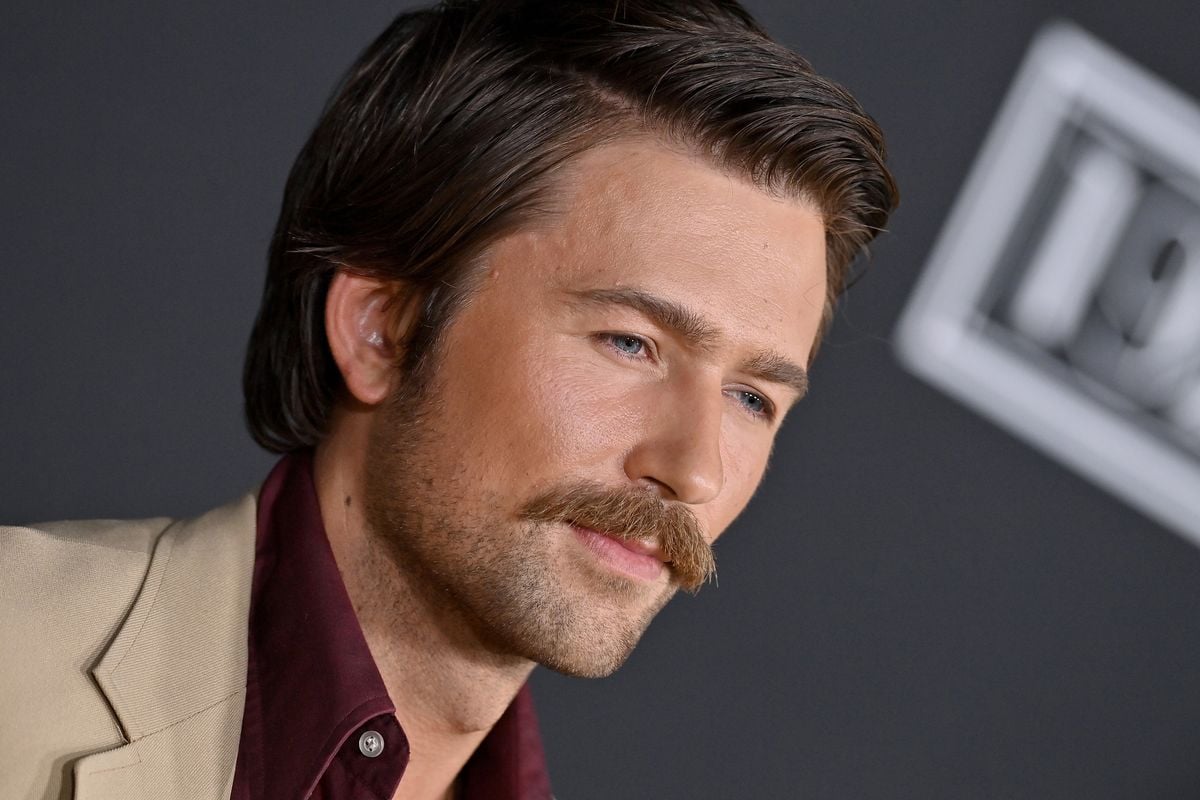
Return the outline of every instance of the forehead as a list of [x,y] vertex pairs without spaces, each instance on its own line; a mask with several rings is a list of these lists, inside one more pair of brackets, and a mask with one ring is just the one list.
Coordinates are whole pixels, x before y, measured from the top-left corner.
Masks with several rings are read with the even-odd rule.
[[527,266],[549,285],[562,289],[632,287],[674,298],[717,318],[722,325],[748,331],[772,332],[807,354],[824,308],[826,279],[824,225],[819,215],[802,201],[772,197],[746,181],[652,140],[625,140],[592,150],[575,160],[558,183],[554,224],[528,232]]

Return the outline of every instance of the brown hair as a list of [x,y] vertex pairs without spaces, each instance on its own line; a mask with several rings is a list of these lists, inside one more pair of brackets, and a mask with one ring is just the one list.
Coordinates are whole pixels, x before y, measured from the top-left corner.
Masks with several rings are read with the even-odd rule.
[[844,89],[815,73],[804,59],[774,42],[735,0],[447,0],[431,9],[402,14],[365,50],[340,83],[291,170],[271,248],[263,300],[249,343],[243,378],[248,426],[257,443],[279,453],[313,445],[323,436],[340,381],[324,332],[324,302],[330,279],[337,269],[411,284],[423,302],[402,366],[418,380],[432,360],[440,334],[470,290],[473,262],[489,244],[538,212],[551,178],[564,163],[589,148],[632,132],[649,132],[706,157],[717,167],[745,176],[766,192],[809,199],[821,212],[826,226],[829,278],[826,325],[833,302],[845,286],[849,265],[883,227],[897,199],[879,127]]

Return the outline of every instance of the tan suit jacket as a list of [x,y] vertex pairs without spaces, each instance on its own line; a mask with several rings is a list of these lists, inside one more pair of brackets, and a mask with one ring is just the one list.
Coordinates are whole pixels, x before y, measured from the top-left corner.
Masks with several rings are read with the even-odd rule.
[[0,799],[76,798],[80,800],[186,800],[228,797],[240,739],[247,659],[247,633],[256,526],[256,492],[192,520],[99,521],[54,523],[28,528],[0,527]]

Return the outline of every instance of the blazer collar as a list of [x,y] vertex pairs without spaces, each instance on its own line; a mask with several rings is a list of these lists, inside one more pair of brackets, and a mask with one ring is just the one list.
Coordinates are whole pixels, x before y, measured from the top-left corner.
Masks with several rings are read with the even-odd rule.
[[92,674],[110,704],[128,744],[83,758],[75,765],[75,797],[79,800],[114,798],[181,798],[227,796],[237,755],[245,693],[248,618],[255,549],[257,491],[195,519],[176,522],[164,531],[157,544],[137,599]]

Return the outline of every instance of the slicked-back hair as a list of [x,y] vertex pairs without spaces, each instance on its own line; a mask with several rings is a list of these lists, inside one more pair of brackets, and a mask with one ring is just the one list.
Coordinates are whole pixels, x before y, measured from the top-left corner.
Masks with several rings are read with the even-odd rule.
[[402,14],[365,50],[341,81],[291,170],[271,247],[262,302],[249,343],[243,379],[248,426],[255,440],[270,451],[286,452],[314,445],[322,438],[342,382],[325,337],[324,306],[331,277],[340,270],[406,285],[420,297],[419,315],[397,366],[418,382],[433,366],[441,334],[470,292],[488,245],[542,213],[554,178],[571,159],[591,148],[630,135],[650,135],[708,160],[714,167],[743,177],[770,195],[806,200],[820,212],[825,224],[829,287],[823,331],[852,261],[884,226],[897,198],[880,129],[847,91],[815,73],[805,59],[774,42],[735,0],[446,0],[433,8]]

